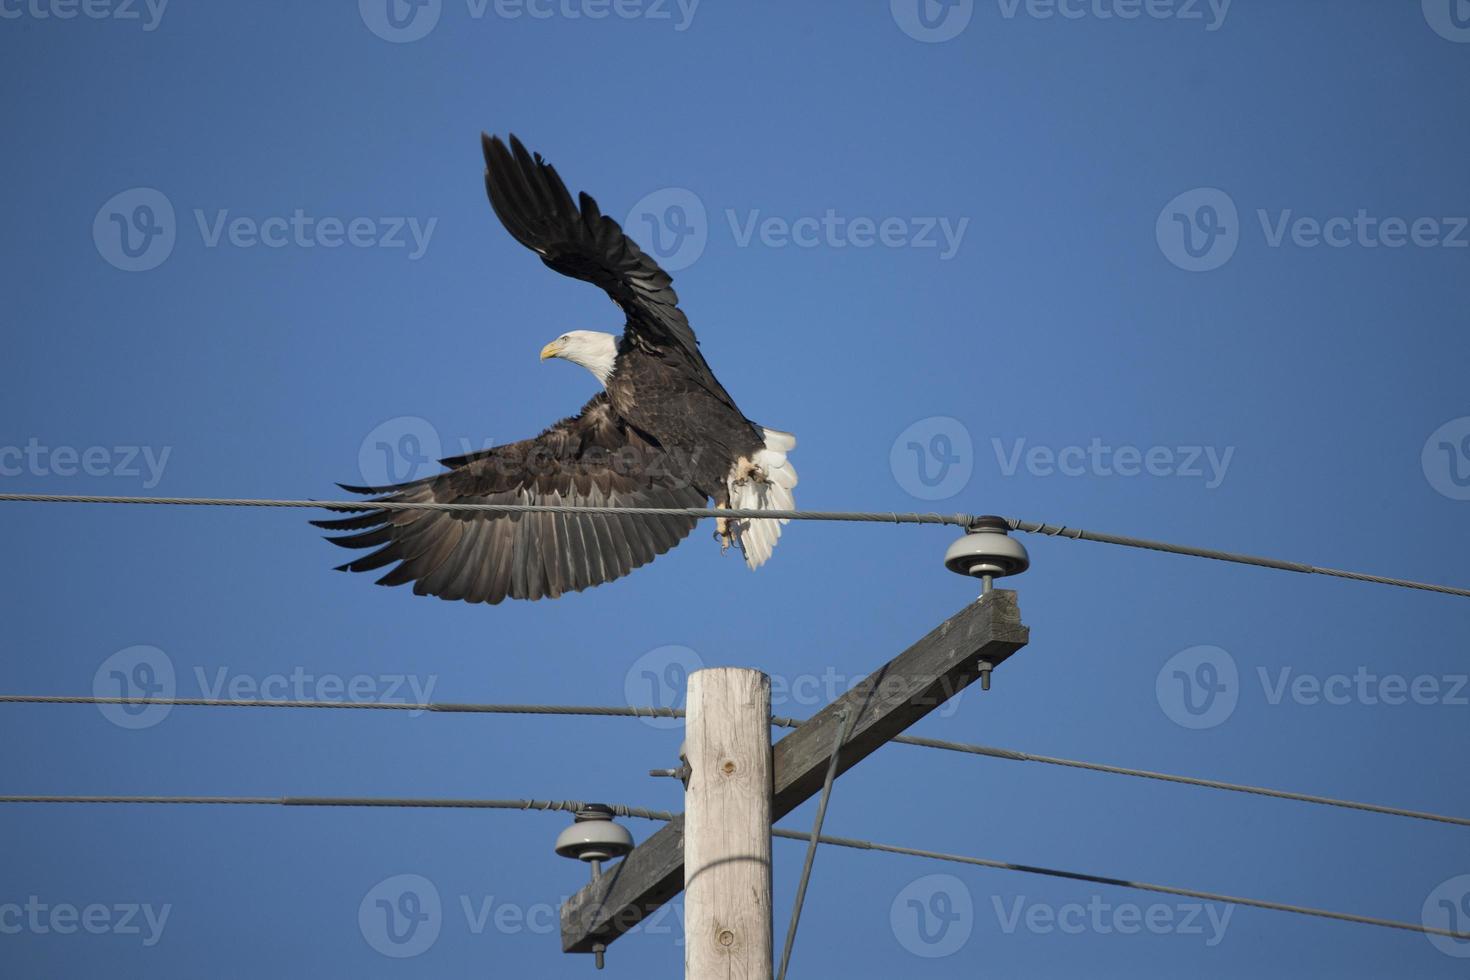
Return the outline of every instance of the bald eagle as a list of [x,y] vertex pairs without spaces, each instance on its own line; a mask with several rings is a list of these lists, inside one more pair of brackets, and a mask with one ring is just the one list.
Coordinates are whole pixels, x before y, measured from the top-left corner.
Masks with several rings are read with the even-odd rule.
[[[797,476],[786,454],[795,447],[794,435],[755,424],[742,413],[706,363],[667,274],[584,192],[574,201],[555,169],[511,136],[509,147],[498,137],[482,136],[486,184],[491,207],[508,232],[556,272],[598,285],[627,317],[620,336],[585,329],[563,333],[542,348],[540,357],[568,360],[591,371],[603,388],[577,414],[556,423],[534,438],[442,460],[446,472],[399,485],[342,488],[383,501],[669,507],[792,509]],[[372,510],[357,516],[312,522],[339,535],[327,538],[345,548],[374,550],[338,568],[362,573],[398,563],[377,581],[384,586],[411,583],[416,594],[481,603],[560,596],[619,578],[672,548],[692,531],[698,520],[682,516]],[[770,558],[784,519],[718,520],[716,536],[723,548],[735,544],[752,570]]]

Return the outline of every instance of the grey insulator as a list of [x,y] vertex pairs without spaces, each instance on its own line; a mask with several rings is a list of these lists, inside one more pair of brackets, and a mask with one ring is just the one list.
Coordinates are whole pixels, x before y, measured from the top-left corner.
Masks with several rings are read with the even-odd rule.
[[1010,526],[1003,518],[991,516],[979,517],[971,526],[967,534],[950,545],[945,556],[945,565],[950,570],[963,575],[984,578],[996,578],[1020,574],[1029,568],[1029,556],[1024,546],[1008,534]]
[[626,828],[614,822],[612,808],[599,804],[591,804],[577,811],[574,823],[559,834],[555,846],[556,854],[589,862],[608,860],[628,854],[633,848],[632,836]]

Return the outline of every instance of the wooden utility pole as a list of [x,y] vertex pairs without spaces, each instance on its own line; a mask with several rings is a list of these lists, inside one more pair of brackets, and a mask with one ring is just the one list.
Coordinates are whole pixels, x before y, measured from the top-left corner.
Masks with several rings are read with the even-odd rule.
[[[772,819],[778,819],[820,792],[834,748],[839,750],[838,775],[847,770],[972,683],[995,668],[1027,643],[1029,634],[1021,619],[1014,592],[994,589],[959,611],[779,742],[772,749]],[[594,946],[610,944],[684,889],[687,815],[679,815],[647,839],[599,879],[570,898],[560,910],[563,951],[592,952]],[[850,728],[840,748],[835,744],[846,712],[852,712]]]
[[710,980],[729,977],[770,980],[772,974],[771,835],[772,780],[770,726],[770,678],[759,671],[742,667],[698,670],[688,677],[685,754],[690,770],[686,793],[684,857],[686,980]]

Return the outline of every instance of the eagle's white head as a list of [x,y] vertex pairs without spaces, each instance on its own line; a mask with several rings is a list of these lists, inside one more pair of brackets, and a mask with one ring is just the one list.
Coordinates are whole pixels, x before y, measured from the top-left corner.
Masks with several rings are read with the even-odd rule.
[[541,359],[561,358],[586,368],[605,386],[614,368],[617,354],[617,339],[613,334],[586,330],[574,330],[562,335],[545,346],[540,353]]

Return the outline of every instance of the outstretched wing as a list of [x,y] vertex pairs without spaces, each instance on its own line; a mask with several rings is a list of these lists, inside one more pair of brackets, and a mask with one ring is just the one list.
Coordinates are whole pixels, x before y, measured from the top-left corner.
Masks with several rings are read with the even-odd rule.
[[[328,539],[345,548],[377,549],[338,568],[347,571],[368,571],[399,563],[377,581],[384,586],[414,582],[414,593],[470,602],[498,603],[507,597],[522,599],[555,597],[616,579],[672,548],[695,528],[697,519],[673,516],[471,512],[416,510],[373,510],[358,516],[312,522],[319,527],[346,534]],[[379,500],[411,502],[536,504],[630,507],[703,507],[707,497],[690,483],[675,459],[617,419],[601,392],[577,416],[559,422],[536,438],[442,461],[449,471],[432,477],[392,487],[343,487],[353,492],[382,495]]]
[[498,136],[482,135],[487,193],[493,208],[503,225],[517,241],[540,255],[544,263],[555,271],[599,286],[626,312],[626,333],[646,346],[679,353],[703,386],[733,406],[733,402],[714,377],[698,348],[698,341],[679,305],[670,276],[607,216],[603,215],[593,197],[582,192],[575,203],[556,170],[512,135],[509,148]]

